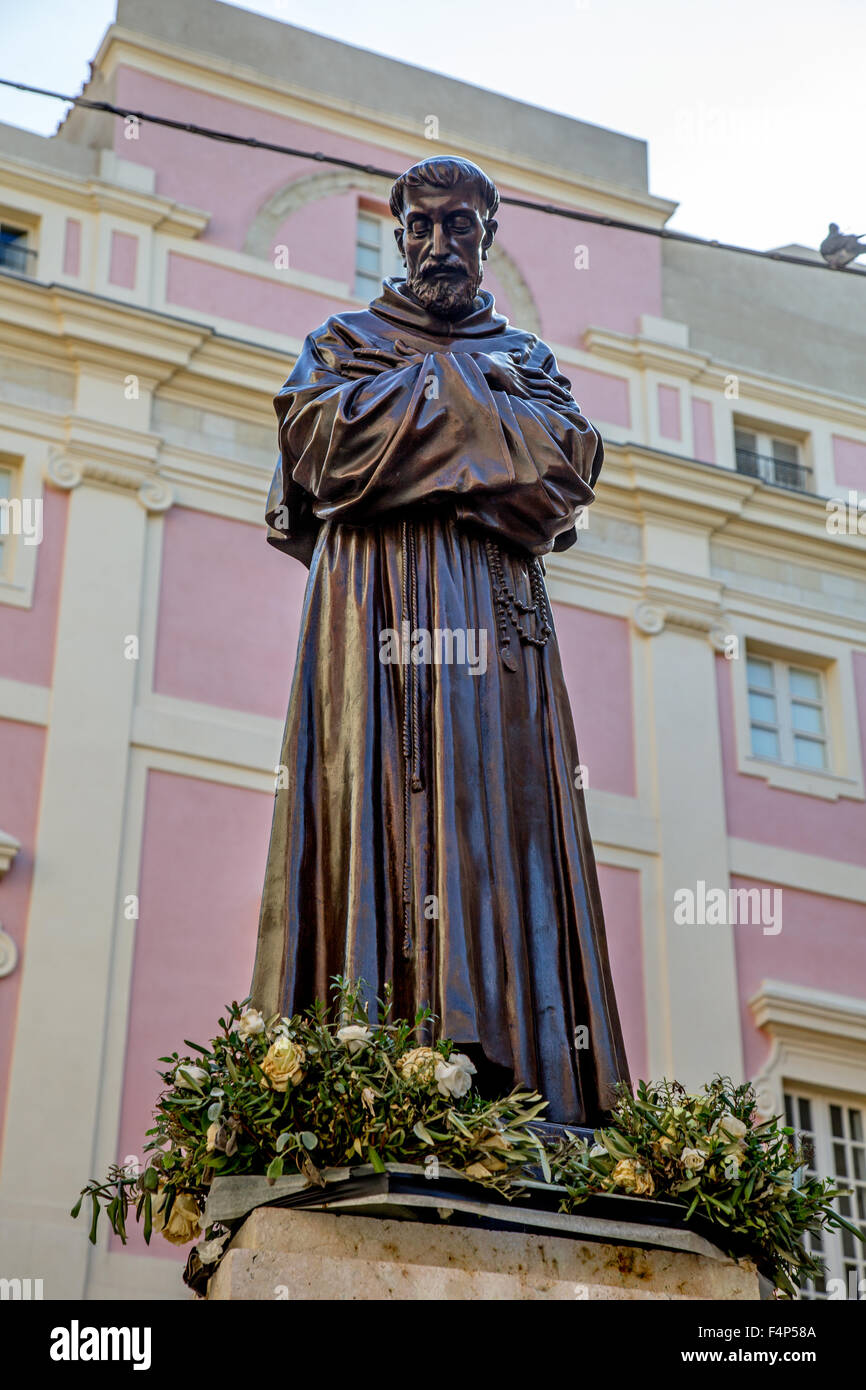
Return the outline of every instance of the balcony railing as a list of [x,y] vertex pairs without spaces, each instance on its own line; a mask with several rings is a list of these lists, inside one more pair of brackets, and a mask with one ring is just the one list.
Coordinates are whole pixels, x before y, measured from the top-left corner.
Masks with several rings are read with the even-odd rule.
[[27,246],[18,240],[8,240],[0,236],[0,268],[26,275],[35,267],[36,249]]
[[757,478],[769,484],[806,492],[812,492],[811,469],[801,464],[778,459],[771,455],[763,455],[748,449],[739,448],[735,450],[737,472]]

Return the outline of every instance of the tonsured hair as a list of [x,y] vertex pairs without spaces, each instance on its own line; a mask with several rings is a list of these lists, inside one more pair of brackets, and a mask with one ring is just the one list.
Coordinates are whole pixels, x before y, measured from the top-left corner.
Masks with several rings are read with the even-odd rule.
[[459,183],[466,183],[476,191],[487,218],[493,217],[499,205],[499,193],[495,185],[479,167],[470,161],[457,157],[437,156],[415,164],[395,181],[391,189],[389,205],[394,217],[402,221],[407,190],[425,186],[436,188],[452,188]]

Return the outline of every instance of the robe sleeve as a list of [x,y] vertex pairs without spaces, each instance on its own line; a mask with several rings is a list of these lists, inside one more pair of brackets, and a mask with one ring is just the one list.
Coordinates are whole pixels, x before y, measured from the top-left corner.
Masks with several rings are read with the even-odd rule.
[[309,337],[294,372],[275,400],[280,427],[282,493],[290,511],[306,508],[318,522],[334,518],[362,526],[408,508],[448,506],[458,519],[471,522],[539,555],[547,552],[573,529],[576,511],[594,499],[591,485],[601,441],[577,407],[563,410],[491,390],[471,352],[437,351],[393,367],[394,357],[383,358],[386,366],[358,379],[347,378],[353,355],[335,334]]

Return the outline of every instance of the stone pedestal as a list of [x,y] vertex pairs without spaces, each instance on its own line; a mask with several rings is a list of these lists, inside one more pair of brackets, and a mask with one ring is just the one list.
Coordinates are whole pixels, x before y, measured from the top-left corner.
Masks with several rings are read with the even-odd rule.
[[610,1222],[610,1239],[604,1239],[603,1222],[595,1222],[592,1240],[583,1236],[579,1224],[560,1233],[449,1224],[449,1220],[400,1220],[380,1216],[259,1207],[245,1219],[209,1285],[210,1300],[575,1300],[750,1300],[759,1298],[758,1277],[752,1264],[733,1262],[702,1240],[703,1251],[626,1244],[613,1238],[617,1222]]

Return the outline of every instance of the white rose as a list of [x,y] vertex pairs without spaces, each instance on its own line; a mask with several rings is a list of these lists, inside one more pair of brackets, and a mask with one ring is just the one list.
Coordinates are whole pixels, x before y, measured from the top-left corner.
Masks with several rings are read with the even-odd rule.
[[223,1236],[205,1241],[196,1246],[195,1249],[202,1264],[209,1264],[218,1260],[222,1254],[223,1246],[227,1237]]
[[174,1079],[176,1086],[191,1089],[197,1089],[209,1079],[209,1073],[203,1068],[194,1064],[185,1064],[177,1068]]
[[240,1037],[244,1039],[261,1034],[265,1029],[265,1021],[260,1011],[251,1007],[243,1008],[237,1030]]
[[748,1126],[740,1119],[729,1113],[725,1113],[716,1121],[716,1126],[721,1134],[725,1135],[730,1140],[740,1140],[748,1133]]
[[472,1086],[471,1078],[476,1072],[475,1066],[465,1054],[453,1053],[447,1062],[443,1057],[436,1061],[434,1074],[439,1092],[444,1096],[463,1097]]
[[371,1029],[366,1026],[354,1024],[341,1027],[336,1034],[337,1040],[345,1045],[351,1054],[355,1054],[367,1046],[371,1038]]
[[691,1172],[699,1172],[705,1165],[705,1158],[697,1149],[687,1147],[683,1149],[681,1156],[681,1162],[684,1168]]

